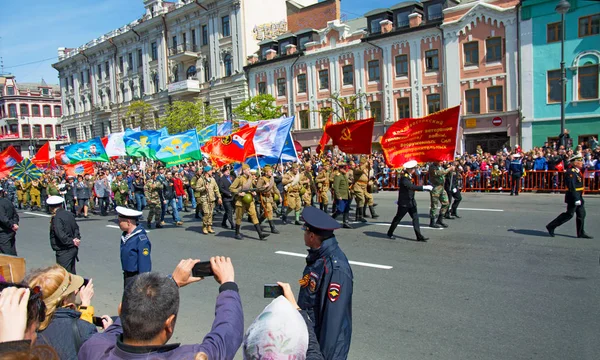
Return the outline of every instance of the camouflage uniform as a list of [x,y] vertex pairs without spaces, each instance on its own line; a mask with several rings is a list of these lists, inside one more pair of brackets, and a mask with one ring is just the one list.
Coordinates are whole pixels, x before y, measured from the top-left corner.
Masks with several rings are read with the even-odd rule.
[[156,219],[156,227],[161,229],[162,225],[160,224],[161,208],[161,199],[160,192],[162,191],[163,185],[161,182],[155,179],[151,179],[146,182],[144,187],[145,195],[149,212],[147,220],[148,226],[150,229],[153,217]]
[[330,173],[327,168],[327,164],[324,164],[322,169],[317,176],[315,180],[317,186],[318,194],[318,201],[320,205],[320,209],[326,212],[328,211],[327,206],[328,208],[328,194],[330,187]]
[[279,231],[275,227],[272,221],[273,219],[273,204],[274,202],[273,195],[277,194],[280,197],[280,193],[275,184],[273,176],[267,176],[266,173],[272,169],[268,165],[263,168],[263,172],[262,176],[258,179],[257,186],[258,191],[260,200],[264,214],[261,214],[263,219],[267,220],[269,224],[271,229],[271,233],[279,234]]
[[247,174],[244,172],[249,170],[249,166],[246,164],[242,164],[242,174],[236,178],[229,188],[235,199],[235,214],[236,220],[235,239],[242,239],[240,232],[241,223],[245,211],[247,212],[261,240],[262,240],[270,234],[263,234],[257,217],[255,204],[253,197],[250,203],[244,203],[242,200],[243,197],[238,194],[242,192],[248,193],[249,189],[253,188],[253,179],[252,175]]
[[198,206],[201,206],[203,214],[203,234],[214,233],[212,228],[213,220],[213,213],[215,205],[215,201],[221,201],[221,196],[215,179],[211,176],[207,176],[205,175],[197,180],[194,189],[194,194],[198,194],[199,198],[198,202]]
[[41,191],[44,186],[40,180],[36,179],[37,180],[32,180],[30,184],[30,190],[31,204],[32,210],[35,209],[40,209],[41,205],[40,199],[41,193]]
[[[301,198],[300,191],[303,187],[303,183],[307,180],[303,173],[298,173],[299,180],[297,184],[293,185],[292,184],[297,175],[292,170],[283,175],[282,181],[286,194],[287,211],[291,210],[295,210],[295,224],[300,226],[300,212],[302,204],[301,203],[302,199]],[[292,166],[293,169],[298,169],[298,164],[294,163]]]
[[[445,181],[445,176],[451,171],[450,169],[444,170],[440,165],[432,165],[429,170],[429,181],[433,187],[432,191],[430,193],[431,204],[430,205],[430,227],[439,228],[440,226],[447,227],[447,226],[442,219],[448,210],[449,204],[448,195],[444,187]],[[441,202],[441,208],[437,217],[437,221],[436,223],[437,207],[437,203]]]
[[127,202],[129,189],[127,181],[123,180],[115,179],[111,185],[111,189],[114,194],[114,199],[117,206],[125,206]]
[[203,183],[203,179],[202,175],[199,173],[193,177],[190,182],[190,185],[193,190],[195,200],[196,200],[195,216],[196,218],[200,218],[200,212],[202,208],[200,197],[201,197],[200,192],[200,188],[204,188]]

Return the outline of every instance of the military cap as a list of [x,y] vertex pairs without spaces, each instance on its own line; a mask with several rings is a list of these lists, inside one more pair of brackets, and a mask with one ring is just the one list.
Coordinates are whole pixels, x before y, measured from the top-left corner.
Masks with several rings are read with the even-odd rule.
[[338,166],[343,166],[343,167],[347,166],[346,162],[342,161],[339,161],[338,164]]
[[302,216],[305,222],[305,226],[312,232],[319,235],[324,236],[332,236],[334,230],[340,228],[340,224],[328,214],[325,212],[312,206],[306,206],[302,212]]
[[311,161],[308,161],[304,163],[304,166],[306,167],[310,167],[313,165],[309,162]]
[[404,163],[403,168],[406,169],[410,169],[414,168],[418,165],[417,161],[413,160],[407,161],[409,162]]
[[292,163],[292,169],[298,169],[299,167],[298,163]]
[[580,160],[578,161],[583,161],[583,156],[582,158],[581,154],[577,154],[573,155],[570,159],[569,157],[569,162],[577,161]]
[[64,203],[64,198],[61,198],[63,197],[52,195],[54,196],[50,196],[46,201],[48,205],[53,206],[59,205]]
[[250,166],[249,165],[244,163],[243,165],[242,163],[242,170],[250,169]]
[[141,215],[142,217],[142,212],[137,210],[131,209],[125,207],[117,206],[116,209],[117,212],[119,217],[120,217],[137,220]]
[[204,172],[207,172],[212,170],[212,167],[209,165],[208,165],[204,167]]
[[263,167],[263,171],[265,172],[273,169],[271,167],[270,165],[267,165]]

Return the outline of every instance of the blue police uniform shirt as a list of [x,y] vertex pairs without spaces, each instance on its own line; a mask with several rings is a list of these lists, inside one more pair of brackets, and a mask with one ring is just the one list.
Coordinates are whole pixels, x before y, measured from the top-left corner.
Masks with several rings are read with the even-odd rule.
[[151,259],[151,244],[144,228],[137,226],[131,234],[127,234],[123,233],[121,237],[121,245],[120,250],[122,267],[123,271],[132,272],[140,272],[138,273],[149,272],[152,270]]
[[519,175],[523,173],[523,166],[522,159],[520,159],[522,158],[512,159],[509,165],[509,172],[510,174]]
[[315,331],[325,359],[347,359],[351,340],[352,326],[352,313],[353,275],[347,258],[339,247],[335,236],[323,241],[320,249],[308,249],[309,254],[306,259],[307,265],[304,271],[298,298],[298,304],[301,309],[306,310],[315,325]]

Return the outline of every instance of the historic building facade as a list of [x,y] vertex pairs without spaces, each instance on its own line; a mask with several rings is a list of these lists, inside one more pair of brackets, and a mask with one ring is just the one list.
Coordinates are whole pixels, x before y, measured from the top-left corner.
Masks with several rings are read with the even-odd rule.
[[62,108],[59,87],[55,85],[47,85],[43,79],[40,83],[18,83],[14,75],[0,75],[0,151],[11,145],[25,157],[30,157],[36,153],[39,148],[49,141],[53,150],[56,141],[61,138],[62,131],[59,122],[62,112]]

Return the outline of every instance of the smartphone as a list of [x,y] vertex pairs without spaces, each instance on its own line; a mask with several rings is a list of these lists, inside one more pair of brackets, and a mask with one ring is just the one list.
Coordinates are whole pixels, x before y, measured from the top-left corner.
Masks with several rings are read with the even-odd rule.
[[104,327],[103,322],[101,317],[98,317],[94,316],[93,319],[93,324],[98,327]]
[[210,262],[211,261],[207,261],[203,262],[200,262],[194,265],[192,269],[192,276],[197,277],[201,277],[214,276]]
[[276,298],[281,295],[283,295],[283,288],[277,284],[265,284],[264,287],[264,298]]
[[84,281],[81,287],[80,286],[80,290],[81,288],[88,285],[89,281],[89,279],[85,278],[84,277]]

